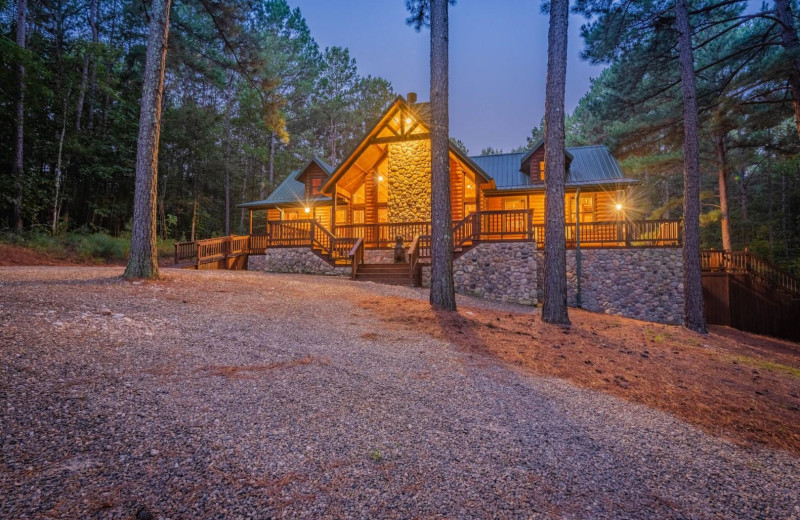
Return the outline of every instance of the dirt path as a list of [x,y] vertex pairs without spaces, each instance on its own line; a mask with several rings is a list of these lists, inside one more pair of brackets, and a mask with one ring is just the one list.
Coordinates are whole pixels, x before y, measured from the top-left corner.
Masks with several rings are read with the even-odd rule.
[[[165,518],[800,518],[800,460],[788,452],[755,446],[743,447],[703,431],[661,411],[610,395],[620,390],[538,375],[551,373],[507,357],[526,346],[552,350],[552,330],[533,330],[524,344],[507,340],[531,317],[512,308],[471,301],[456,322],[442,322],[419,307],[423,292],[327,278],[224,271],[170,272],[166,282],[135,284],[120,281],[120,268],[0,268],[0,449],[0,518],[132,518],[140,507]],[[470,329],[481,342],[455,340]],[[789,367],[794,355],[789,348],[779,363]],[[616,333],[596,329],[610,345]],[[778,371],[775,384],[792,384]],[[509,321],[486,325],[502,313]],[[643,349],[629,336],[630,349]],[[790,422],[786,434],[797,435]]]

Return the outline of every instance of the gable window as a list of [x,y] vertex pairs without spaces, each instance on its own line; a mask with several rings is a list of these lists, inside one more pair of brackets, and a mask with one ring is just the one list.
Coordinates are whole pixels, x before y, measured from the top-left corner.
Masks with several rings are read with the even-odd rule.
[[477,188],[474,174],[470,172],[464,172],[464,215],[466,216],[477,210]]
[[322,182],[322,178],[312,178],[311,181],[311,195],[314,196],[319,195],[321,191]]

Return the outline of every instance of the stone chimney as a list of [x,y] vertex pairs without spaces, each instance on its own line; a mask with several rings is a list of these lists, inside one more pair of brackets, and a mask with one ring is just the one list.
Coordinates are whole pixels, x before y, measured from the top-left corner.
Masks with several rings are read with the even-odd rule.
[[407,100],[408,104],[416,104],[417,102],[417,93],[415,92],[409,92],[407,95]]

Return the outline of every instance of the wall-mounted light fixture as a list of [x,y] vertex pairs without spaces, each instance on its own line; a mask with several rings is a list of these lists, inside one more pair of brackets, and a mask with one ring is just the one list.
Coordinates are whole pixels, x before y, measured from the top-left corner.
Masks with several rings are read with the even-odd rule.
[[310,213],[311,210],[310,207],[305,207],[304,210],[305,213]]
[[412,122],[412,118],[408,117],[407,119],[406,117],[406,124],[411,124]]
[[623,205],[621,203],[617,203],[616,205],[616,209],[617,211],[621,211],[623,209]]
[[382,182],[384,178],[383,177],[381,174],[379,177],[378,175],[378,181],[381,182]]

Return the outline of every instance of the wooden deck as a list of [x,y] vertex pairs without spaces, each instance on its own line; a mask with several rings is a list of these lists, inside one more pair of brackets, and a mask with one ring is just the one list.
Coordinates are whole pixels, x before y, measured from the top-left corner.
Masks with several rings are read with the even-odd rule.
[[[400,236],[405,244],[412,244],[418,263],[430,257],[431,222],[361,224],[339,225],[331,232],[317,221],[307,219],[290,221],[268,221],[264,233],[228,236],[175,244],[174,266],[178,267],[200,269],[246,269],[246,256],[264,254],[267,249],[285,247],[309,247],[332,265],[351,265],[359,262],[359,249],[391,249]],[[677,220],[653,220],[647,221],[592,222],[579,224],[571,223],[566,225],[567,247],[576,248],[579,239],[581,247],[676,247],[681,245],[681,222]],[[474,212],[462,220],[453,223],[454,251],[457,256],[480,242],[497,242],[529,241],[542,245],[545,239],[545,226],[532,224],[532,213],[526,210]]]

